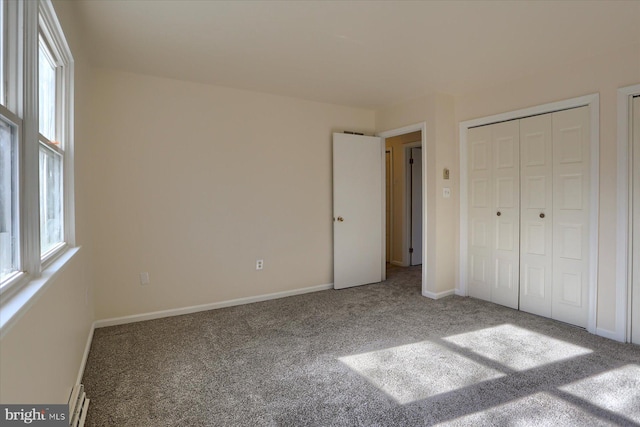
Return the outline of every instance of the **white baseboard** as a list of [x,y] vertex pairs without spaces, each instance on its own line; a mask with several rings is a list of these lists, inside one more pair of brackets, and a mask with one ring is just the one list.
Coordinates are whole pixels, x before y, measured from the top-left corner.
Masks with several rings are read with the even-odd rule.
[[390,264],[401,267],[406,267],[402,261],[392,260],[391,259]]
[[428,291],[423,291],[423,296],[433,299],[437,300],[438,299],[452,295],[454,295],[455,291],[454,289],[436,293]]
[[204,311],[264,301],[320,291],[324,290],[333,289],[333,283],[320,285],[288,291],[279,292],[218,302],[206,304],[159,311],[107,319],[99,320],[94,323],[95,328],[99,328],[124,324],[161,318],[187,314]]
[[600,328],[596,328],[596,330],[595,334],[602,337],[621,342],[626,342],[626,338],[624,333],[619,333],[615,331],[611,331],[606,329]]
[[84,352],[82,357],[76,382],[75,384],[79,384],[81,383],[85,368],[89,353],[94,333],[95,327],[96,322],[92,322],[87,339]]
[[468,296],[464,294],[460,289],[456,288],[454,291],[455,295],[465,297],[466,297]]

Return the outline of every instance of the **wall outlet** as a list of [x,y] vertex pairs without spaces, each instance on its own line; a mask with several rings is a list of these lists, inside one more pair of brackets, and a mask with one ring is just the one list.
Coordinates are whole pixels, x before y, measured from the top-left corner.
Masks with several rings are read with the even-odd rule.
[[450,198],[451,196],[451,189],[449,188],[443,188],[443,198]]
[[264,266],[264,260],[260,259],[256,261],[256,270],[262,270]]
[[140,284],[143,285],[149,285],[150,283],[149,273],[147,272],[144,272],[140,273]]

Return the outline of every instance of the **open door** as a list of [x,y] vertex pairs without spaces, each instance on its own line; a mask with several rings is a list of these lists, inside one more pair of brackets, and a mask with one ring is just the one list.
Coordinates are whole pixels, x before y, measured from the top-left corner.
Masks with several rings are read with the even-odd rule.
[[339,289],[382,281],[383,261],[383,187],[384,183],[383,170],[384,149],[381,138],[347,134],[333,133],[333,200],[334,232],[334,288]]

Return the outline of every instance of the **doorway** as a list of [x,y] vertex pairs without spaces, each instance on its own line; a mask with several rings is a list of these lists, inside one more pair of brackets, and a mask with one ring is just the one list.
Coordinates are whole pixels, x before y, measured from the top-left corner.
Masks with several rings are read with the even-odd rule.
[[[387,252],[386,256],[390,269],[403,269],[408,268],[419,271],[422,295],[430,296],[427,290],[427,272],[425,236],[426,224],[426,186],[423,185],[426,179],[426,134],[426,127],[423,123],[381,133],[387,152],[385,158],[389,161],[389,165],[384,168],[387,174],[385,181],[388,187],[386,208],[387,214],[386,228],[387,244]],[[413,166],[410,162],[413,157]]]
[[405,156],[408,161],[407,168],[406,181],[407,195],[406,199],[407,203],[406,210],[409,214],[409,218],[407,222],[409,241],[408,255],[409,259],[409,266],[422,265],[422,159],[422,151],[421,147],[414,144],[407,144]]

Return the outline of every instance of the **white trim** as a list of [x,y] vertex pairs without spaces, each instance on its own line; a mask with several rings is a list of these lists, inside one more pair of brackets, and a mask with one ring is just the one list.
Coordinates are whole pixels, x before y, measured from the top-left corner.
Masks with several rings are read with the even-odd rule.
[[613,340],[618,341],[620,341],[619,337],[619,333],[616,331],[612,331],[602,328],[596,328],[596,330],[595,334],[602,337]]
[[619,88],[617,92],[617,133],[618,137],[617,146],[618,153],[617,166],[618,171],[617,180],[617,222],[616,239],[617,243],[616,252],[616,311],[615,328],[616,340],[630,342],[631,302],[631,268],[632,264],[630,247],[631,243],[630,234],[632,229],[630,225],[632,204],[631,165],[633,155],[629,129],[630,129],[630,116],[631,112],[630,103],[633,96],[640,95],[640,84]]
[[419,123],[410,125],[399,128],[378,133],[378,136],[383,138],[383,145],[386,145],[386,139],[392,137],[406,134],[417,131],[421,131],[422,165],[422,193],[423,203],[422,210],[423,214],[422,253],[422,282],[421,286],[423,296],[427,292],[429,287],[428,278],[428,271],[435,268],[435,260],[427,259],[427,242],[426,235],[430,234],[435,231],[429,229],[428,215],[427,190],[427,172],[428,168],[427,157],[427,141],[426,122]]
[[380,268],[381,268],[381,281],[386,281],[386,146],[385,142],[381,137],[379,139],[381,154],[381,194],[382,192],[381,201],[382,199],[381,208],[381,226],[382,230],[381,235],[381,248],[382,260]]
[[259,302],[315,292],[333,289],[333,283],[325,284],[292,290],[241,298],[230,300],[206,304],[152,312],[113,318],[98,320],[94,322],[95,328],[100,328],[143,321],[175,316],[217,309]]
[[[393,264],[393,239],[394,235],[393,230],[393,218],[394,220],[393,209],[394,194],[393,189],[393,174],[394,170],[393,165],[393,147],[387,148],[385,143],[383,141],[383,145],[385,145],[385,163],[386,161],[386,153],[389,153],[389,160],[390,164],[389,169],[389,173],[391,180],[390,184],[389,199],[390,210],[389,211],[389,231],[388,229],[389,237],[389,253],[386,254],[385,261],[388,256],[389,262]],[[386,166],[385,169],[385,191],[386,189],[387,181],[389,178],[386,174]],[[385,228],[386,226],[386,207],[387,201],[385,197]],[[385,253],[387,244],[386,240],[385,241]],[[386,267],[385,269],[385,281],[386,279]],[[385,234],[385,239],[386,239],[386,232]],[[386,197],[386,191],[385,192]]]
[[436,292],[425,291],[423,292],[423,296],[430,298],[435,300],[450,296],[455,294],[455,290],[451,288],[451,290],[444,291],[435,293]]
[[590,225],[589,229],[590,237],[590,250],[589,259],[590,265],[588,315],[587,324],[587,331],[591,333],[596,333],[597,319],[597,296],[598,274],[599,227],[599,170],[600,143],[599,130],[599,94],[594,94],[593,97],[587,104],[590,108],[590,150],[591,148],[590,157],[591,162],[590,169]]
[[467,279],[467,258],[468,250],[467,231],[467,132],[469,128],[505,121],[519,119],[533,115],[544,114],[571,108],[590,106],[590,130],[591,136],[590,147],[591,151],[590,180],[591,189],[590,210],[590,224],[589,228],[590,238],[590,268],[587,330],[591,333],[596,333],[598,254],[598,225],[599,201],[599,93],[579,97],[499,114],[460,122],[459,126],[460,158],[460,231],[459,242],[460,246],[459,279],[456,288],[456,295],[468,296]]
[[24,283],[19,290],[12,292],[6,299],[1,300],[0,309],[2,314],[0,317],[0,339],[4,336],[19,319],[39,298],[55,279],[66,267],[71,260],[79,251],[81,247],[76,247],[69,249],[59,256],[49,267],[42,271],[41,275],[35,279]]
[[77,378],[75,384],[81,384],[86,364],[90,350],[94,334],[95,328],[95,322],[93,322],[90,327],[88,335],[87,340],[83,354],[78,372]]

